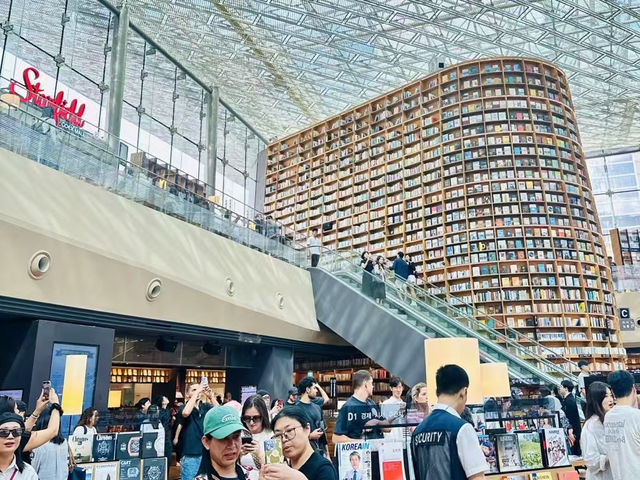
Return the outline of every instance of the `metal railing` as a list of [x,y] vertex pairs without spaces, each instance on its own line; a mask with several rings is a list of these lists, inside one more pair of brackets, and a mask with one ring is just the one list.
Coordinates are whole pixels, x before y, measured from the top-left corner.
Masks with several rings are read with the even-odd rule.
[[[512,355],[530,362],[534,367],[542,372],[549,373],[577,382],[577,377],[571,372],[579,370],[576,363],[558,354],[539,342],[506,325],[500,327],[506,334],[497,329],[493,328],[457,307],[434,295],[418,285],[409,283],[404,279],[388,273],[384,280],[386,290],[394,292],[394,296],[402,301],[406,307],[417,306],[436,310],[493,343],[503,348]],[[325,251],[319,266],[332,273],[347,272],[351,274],[365,272],[360,265],[361,256],[353,252],[341,252]],[[549,358],[555,358],[563,360],[560,364],[553,362]],[[485,318],[490,318],[485,314],[481,314]],[[499,325],[498,321],[494,319],[495,324]]]
[[[191,186],[173,181],[181,175],[183,180],[189,177],[176,169],[169,170],[173,175],[157,174],[123,158],[109,148],[109,133],[94,127],[96,133],[80,132],[64,123],[57,124],[50,111],[11,99],[4,96],[0,101],[0,147],[52,168],[179,219],[301,267],[307,267],[306,247],[296,242],[291,231],[284,226],[263,216],[259,211],[243,204],[245,212],[250,212],[252,219],[227,208],[196,190],[194,185],[207,185],[198,181]],[[224,195],[220,194],[220,198],[224,201]]]

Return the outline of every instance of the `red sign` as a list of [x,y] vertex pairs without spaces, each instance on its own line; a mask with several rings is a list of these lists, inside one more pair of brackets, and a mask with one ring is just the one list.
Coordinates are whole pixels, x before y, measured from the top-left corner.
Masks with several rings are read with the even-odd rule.
[[78,99],[73,99],[70,104],[65,98],[62,91],[58,92],[55,97],[48,96],[41,93],[45,90],[41,86],[40,82],[34,83],[39,78],[40,73],[36,68],[28,67],[23,71],[23,86],[27,92],[25,97],[16,92],[16,88],[19,84],[16,80],[12,80],[9,86],[11,92],[19,97],[21,102],[27,103],[30,102],[39,107],[45,108],[49,107],[53,108],[53,118],[59,127],[61,119],[62,120],[79,127],[83,127],[85,122],[82,119],[85,109],[85,104],[81,104],[78,108]]

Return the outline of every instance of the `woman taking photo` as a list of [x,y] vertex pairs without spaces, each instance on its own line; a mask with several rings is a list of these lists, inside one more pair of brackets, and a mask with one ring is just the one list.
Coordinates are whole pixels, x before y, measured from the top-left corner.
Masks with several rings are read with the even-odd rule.
[[378,256],[375,263],[374,268],[373,275],[374,273],[373,282],[373,297],[377,304],[383,304],[386,297],[386,287],[385,283],[386,279],[386,270],[385,265],[386,261],[382,256]]
[[613,478],[604,446],[605,431],[603,423],[606,413],[613,408],[614,405],[612,393],[608,385],[602,382],[596,381],[591,384],[588,389],[585,416],[587,419],[583,426],[582,433],[580,440],[583,458],[587,467],[586,480],[612,480]]
[[260,480],[283,480],[287,479],[296,480],[338,480],[338,475],[330,461],[313,450],[309,441],[311,430],[310,422],[304,411],[298,406],[292,406],[285,409],[274,418],[272,425],[274,437],[281,440],[284,456],[290,464],[271,464],[263,465],[260,471]]
[[[61,480],[67,480],[69,472],[69,448],[67,442],[58,430],[57,435],[46,444],[33,450],[33,457],[31,463],[33,467],[36,471],[40,479]],[[45,430],[48,426],[52,411],[48,408],[41,413],[34,427],[33,431],[38,431]]]
[[168,408],[169,402],[167,396],[156,396],[153,403],[158,409],[159,419],[164,431],[165,444],[164,447],[164,455],[168,461],[168,466],[171,466],[172,457],[171,424],[171,414]]
[[252,438],[250,443],[243,443],[241,450],[240,464],[244,471],[248,480],[258,480],[260,469],[264,462],[264,440],[272,438],[273,434],[270,428],[269,415],[266,404],[262,396],[258,395],[253,395],[246,400],[242,408],[241,417],[241,421],[250,433]]

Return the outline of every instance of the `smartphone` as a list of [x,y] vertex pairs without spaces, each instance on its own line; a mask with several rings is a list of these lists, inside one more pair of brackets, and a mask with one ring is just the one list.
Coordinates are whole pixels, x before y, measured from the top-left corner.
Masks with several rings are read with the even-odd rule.
[[50,390],[51,386],[51,382],[50,380],[46,380],[42,382],[42,385],[43,395],[46,400],[49,400]]
[[205,387],[209,386],[208,385],[208,377],[206,376],[202,376],[201,379],[201,384]]
[[277,405],[280,407],[283,407],[283,401],[282,399],[278,399],[277,401]]
[[282,444],[280,439],[269,439],[264,441],[265,461],[266,464],[284,463],[284,457],[282,448]]
[[253,439],[251,436],[242,436],[241,440],[242,442],[242,444],[248,444],[252,443]]

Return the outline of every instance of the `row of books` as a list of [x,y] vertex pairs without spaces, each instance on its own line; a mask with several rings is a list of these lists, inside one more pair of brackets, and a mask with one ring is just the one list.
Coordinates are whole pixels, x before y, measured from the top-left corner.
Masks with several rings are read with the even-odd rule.
[[84,464],[80,466],[84,471],[86,480],[167,480],[167,463],[165,457],[144,459],[136,458],[112,462],[91,464]]
[[128,460],[134,458],[155,458],[164,456],[164,430],[160,429],[154,431],[144,432],[98,433],[75,434],[70,436],[68,442],[74,459],[77,464],[93,462],[110,462],[116,460]]
[[492,435],[478,434],[478,440],[487,461],[490,473],[505,473],[526,470],[572,466],[569,457],[569,452],[564,430],[560,428],[544,428],[541,435],[538,431],[517,432]]

